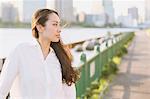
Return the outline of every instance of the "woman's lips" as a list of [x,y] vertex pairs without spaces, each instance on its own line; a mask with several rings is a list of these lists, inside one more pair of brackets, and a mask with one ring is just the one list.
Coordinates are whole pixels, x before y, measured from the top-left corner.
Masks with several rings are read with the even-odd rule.
[[60,38],[60,35],[56,35],[56,37]]

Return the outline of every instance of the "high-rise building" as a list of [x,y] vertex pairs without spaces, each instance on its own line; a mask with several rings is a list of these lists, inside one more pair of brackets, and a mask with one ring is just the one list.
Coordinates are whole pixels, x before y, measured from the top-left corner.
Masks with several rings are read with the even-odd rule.
[[128,14],[131,15],[132,18],[137,20],[137,22],[139,17],[138,14],[138,8],[134,7],[130,8],[128,8]]
[[30,23],[31,21],[32,16],[35,10],[36,11],[38,9],[47,7],[46,6],[46,0],[16,0],[14,4],[16,5],[14,6],[17,6],[19,14],[19,20],[22,22],[26,23]]
[[103,14],[101,13],[105,13],[104,12],[103,4],[101,0],[92,0],[92,2],[91,7],[92,5],[91,10],[92,10],[91,14],[98,15]]
[[73,8],[73,0],[55,0],[55,8],[58,12],[62,20],[64,20],[70,22],[74,22],[75,21],[75,17],[73,11],[74,13]]
[[1,14],[2,11],[1,10],[2,10],[1,5],[2,7],[2,2],[0,2],[0,18],[0,20],[2,15]]
[[85,16],[85,23],[89,25],[92,25],[101,27],[105,25],[105,15],[103,14],[98,14],[100,15],[96,14],[98,15],[89,14]]
[[47,0],[46,7],[50,9],[55,9],[55,0]]
[[145,21],[150,21],[150,5],[149,7],[150,3],[150,0],[145,0]]
[[17,10],[18,9],[14,7],[13,4],[9,3],[2,3],[0,8],[1,10],[1,20],[4,22],[13,22],[17,21],[18,14]]
[[133,27],[134,25],[134,24],[133,20],[131,16],[119,16],[117,20],[117,23],[119,23],[121,27]]
[[111,0],[103,0],[104,12],[106,16],[106,24],[110,24],[114,22],[115,21],[114,18],[114,14],[113,1]]

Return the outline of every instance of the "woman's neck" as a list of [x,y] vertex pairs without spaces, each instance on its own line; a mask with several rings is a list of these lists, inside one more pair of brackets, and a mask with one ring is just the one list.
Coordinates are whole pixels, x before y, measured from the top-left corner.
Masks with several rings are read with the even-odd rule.
[[40,38],[39,37],[38,41],[41,47],[42,52],[44,57],[45,60],[47,56],[50,51],[50,46],[51,42],[47,40]]

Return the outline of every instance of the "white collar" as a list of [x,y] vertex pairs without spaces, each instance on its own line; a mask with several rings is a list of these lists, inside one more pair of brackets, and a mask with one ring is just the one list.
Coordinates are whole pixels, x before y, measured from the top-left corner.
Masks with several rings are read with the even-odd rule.
[[[33,44],[35,46],[41,49],[41,47],[38,41],[36,40],[38,39],[34,39]],[[50,53],[54,52],[54,50],[50,45],[49,50],[50,48]]]

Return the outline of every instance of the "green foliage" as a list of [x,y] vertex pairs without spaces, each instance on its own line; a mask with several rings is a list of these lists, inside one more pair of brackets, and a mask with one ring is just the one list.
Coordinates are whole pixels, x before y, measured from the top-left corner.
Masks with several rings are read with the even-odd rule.
[[103,67],[102,72],[101,78],[103,78],[108,79],[110,75],[116,74],[118,70],[117,64],[112,60],[110,62]]
[[119,49],[121,50],[118,50],[116,56],[118,57],[122,57],[123,55],[128,53],[126,46],[123,46]]
[[106,87],[108,84],[108,80],[106,79],[102,79],[101,77],[101,79],[93,81],[90,88],[87,88],[86,91],[85,95],[83,99],[99,99],[99,94],[104,91]]
[[128,51],[126,47],[124,45],[121,49],[123,53],[123,55],[128,53]]
[[121,57],[120,57],[114,56],[116,57],[113,57],[112,61],[117,65],[119,65],[121,62]]

